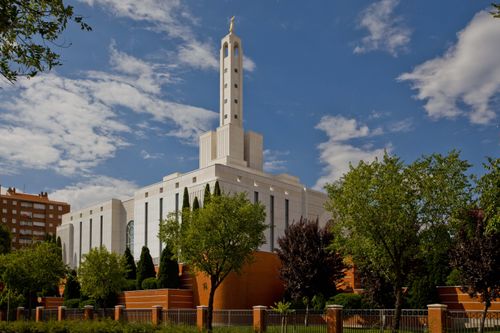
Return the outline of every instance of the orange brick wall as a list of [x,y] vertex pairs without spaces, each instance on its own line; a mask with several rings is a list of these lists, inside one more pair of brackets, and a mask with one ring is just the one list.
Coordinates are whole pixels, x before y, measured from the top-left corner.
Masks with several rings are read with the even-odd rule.
[[[472,298],[466,293],[461,291],[459,287],[437,287],[439,297],[441,303],[447,305],[449,310],[484,310],[484,305],[476,298]],[[499,301],[495,302],[492,302],[492,305],[489,310],[500,310],[500,302]]]
[[193,299],[193,293],[191,290],[175,289],[155,289],[153,290],[125,291],[119,294],[117,304],[123,305],[127,308],[151,308],[152,306],[159,305],[166,309],[194,308]]
[[38,297],[37,302],[38,302],[40,306],[44,306],[46,308],[53,309],[57,309],[58,306],[62,306],[63,304],[64,298],[62,297]]

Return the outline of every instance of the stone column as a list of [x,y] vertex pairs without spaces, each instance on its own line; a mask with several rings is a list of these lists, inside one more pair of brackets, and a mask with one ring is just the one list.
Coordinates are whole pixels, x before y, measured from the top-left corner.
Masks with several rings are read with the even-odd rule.
[[66,307],[64,306],[58,306],[58,314],[57,319],[58,321],[62,321],[66,319]]
[[91,305],[87,305],[85,306],[84,307],[84,320],[92,320],[93,318],[94,307]]
[[37,306],[35,312],[35,320],[36,322],[40,322],[43,321],[43,313],[44,307],[42,306]]
[[439,304],[432,304],[428,306],[428,325],[429,333],[446,333],[447,305]]
[[117,305],[115,306],[114,315],[114,320],[116,321],[120,321],[124,319],[123,314],[124,316],[124,312],[125,306],[121,305]]
[[201,305],[203,306],[197,306],[197,327],[199,331],[203,331],[207,329],[208,321],[208,308],[209,307]]
[[267,328],[267,307],[265,306],[254,306],[253,309],[253,324],[254,332],[261,333],[265,332]]
[[152,324],[153,326],[157,326],[161,323],[162,317],[162,306],[158,305],[156,305],[152,307]]
[[23,320],[24,320],[24,307],[17,307],[16,314],[16,320],[20,321]]
[[343,321],[342,316],[343,306],[339,305],[328,305],[326,311],[327,333],[342,333],[343,331]]

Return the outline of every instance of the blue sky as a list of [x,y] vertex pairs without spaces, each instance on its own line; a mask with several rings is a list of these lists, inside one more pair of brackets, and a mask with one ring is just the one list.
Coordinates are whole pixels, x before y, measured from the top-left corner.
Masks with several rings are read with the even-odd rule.
[[380,157],[385,150],[410,162],[423,154],[444,153],[456,148],[473,166],[471,172],[480,173],[486,156],[498,157],[500,145],[500,22],[488,14],[490,1],[469,0],[411,1],[383,0],[373,1],[285,1],[80,0],[68,2],[94,29],[85,33],[72,24],[63,35],[60,42],[70,47],[59,48],[64,65],[30,80],[21,79],[14,86],[3,84],[0,96],[0,181],[1,187],[12,186],[31,192],[47,191],[52,198],[67,200],[78,208],[102,199],[131,195],[135,189],[161,180],[164,175],[196,169],[198,164],[197,136],[217,126],[219,94],[218,51],[220,40],[227,32],[230,16],[235,15],[235,31],[242,39],[246,59],[244,83],[244,127],[264,134],[265,168],[268,172],[296,174],[308,186],[320,189],[325,183],[339,178],[351,163]]

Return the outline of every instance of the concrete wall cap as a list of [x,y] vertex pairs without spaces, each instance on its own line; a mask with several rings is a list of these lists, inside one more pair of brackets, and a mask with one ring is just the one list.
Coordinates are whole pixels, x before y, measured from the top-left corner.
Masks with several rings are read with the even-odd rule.
[[94,306],[90,305],[86,305],[85,304],[84,309],[94,309]]
[[267,309],[267,306],[257,305],[258,306],[253,306],[253,309]]
[[123,305],[115,305],[115,308],[125,308],[125,306]]
[[61,309],[65,310],[66,308],[66,306],[58,306],[59,309]]
[[44,306],[37,306],[36,309],[44,309]]
[[160,305],[156,305],[152,306],[152,308],[162,308],[162,306]]
[[208,306],[204,305],[200,305],[200,306],[195,307],[198,309],[208,309]]
[[443,304],[430,304],[426,306],[429,308],[436,308],[447,309],[447,305]]
[[327,305],[327,309],[343,309],[343,306],[341,305]]

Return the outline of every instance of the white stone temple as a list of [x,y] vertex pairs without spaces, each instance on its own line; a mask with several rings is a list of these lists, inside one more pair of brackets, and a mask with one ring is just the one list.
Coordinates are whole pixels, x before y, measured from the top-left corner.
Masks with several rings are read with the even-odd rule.
[[158,238],[159,222],[172,212],[179,212],[182,206],[184,187],[188,189],[191,205],[196,196],[202,205],[205,186],[209,182],[212,192],[217,179],[223,192],[228,193],[245,192],[250,201],[263,203],[266,208],[266,222],[269,227],[266,231],[266,243],[261,247],[261,251],[273,251],[277,245],[277,240],[288,226],[302,217],[319,220],[323,224],[330,218],[324,207],[326,194],[305,187],[298,178],[287,174],[270,174],[263,171],[263,136],[259,133],[243,130],[243,49],[241,39],[234,34],[232,24],[229,33],[221,40],[220,57],[220,118],[219,125],[215,130],[202,134],[199,139],[199,168],[187,173],[175,173],[165,176],[161,181],[137,190],[133,197],[125,200],[111,199],[77,211],[73,211],[62,216],[62,223],[56,230],[62,241],[64,262],[71,267],[77,267],[81,261],[82,256],[94,247],[104,246],[109,250],[122,254],[128,245],[137,261],[143,245],[148,247],[155,263],[159,261],[162,245]]

